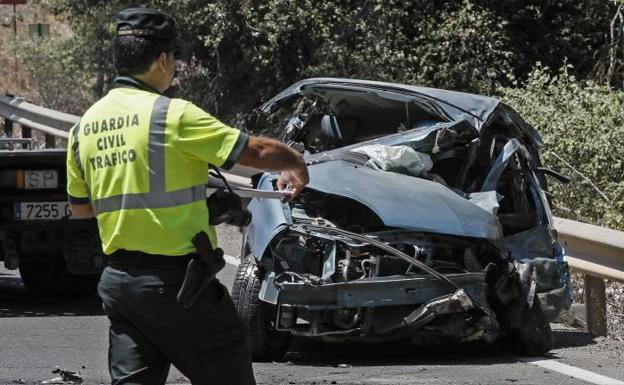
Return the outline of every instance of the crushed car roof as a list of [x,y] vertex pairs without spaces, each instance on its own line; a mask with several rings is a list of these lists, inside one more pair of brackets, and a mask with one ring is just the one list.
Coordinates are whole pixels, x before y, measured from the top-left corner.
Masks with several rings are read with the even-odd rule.
[[326,88],[339,88],[372,92],[393,93],[406,95],[416,102],[423,102],[435,106],[438,112],[450,121],[458,121],[465,120],[475,127],[479,131],[496,119],[500,119],[507,125],[512,125],[529,134],[536,144],[541,144],[541,140],[534,128],[527,123],[512,109],[496,98],[468,93],[394,83],[343,78],[308,78],[300,81],[288,87],[257,109],[264,113],[271,113],[275,111],[284,103],[297,96],[313,89]]

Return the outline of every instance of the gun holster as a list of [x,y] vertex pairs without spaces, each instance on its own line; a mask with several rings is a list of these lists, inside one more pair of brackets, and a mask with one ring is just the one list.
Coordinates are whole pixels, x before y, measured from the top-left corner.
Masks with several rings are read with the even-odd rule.
[[192,242],[197,251],[197,256],[191,259],[188,264],[183,282],[177,295],[177,301],[183,308],[187,309],[191,307],[208,284],[214,279],[216,275],[225,265],[225,261],[223,257],[223,250],[219,248],[213,249],[207,233],[203,231],[193,237]]

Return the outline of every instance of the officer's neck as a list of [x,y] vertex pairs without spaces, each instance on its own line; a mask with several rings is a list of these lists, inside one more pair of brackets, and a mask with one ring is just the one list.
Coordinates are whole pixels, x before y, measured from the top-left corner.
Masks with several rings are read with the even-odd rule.
[[139,75],[133,75],[132,77],[141,82],[160,93],[164,92],[169,86],[168,82],[164,79],[162,75],[151,70]]

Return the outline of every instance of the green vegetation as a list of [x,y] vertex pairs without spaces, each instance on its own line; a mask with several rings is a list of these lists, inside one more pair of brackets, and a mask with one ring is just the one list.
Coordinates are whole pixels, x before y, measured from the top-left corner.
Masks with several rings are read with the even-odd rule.
[[557,74],[550,74],[548,68],[538,67],[531,73],[523,88],[504,88],[500,90],[505,100],[539,131],[545,144],[542,158],[545,164],[572,177],[573,182],[568,186],[552,182],[549,189],[555,194],[556,215],[624,230],[624,142],[624,93],[589,81],[580,81],[566,71],[570,68],[565,65]]
[[[301,78],[313,76],[339,76],[394,81],[481,93],[493,94],[498,86],[511,86],[511,79],[524,79],[538,60],[551,68],[558,68],[566,57],[578,77],[605,80],[611,57],[616,57],[614,82],[621,80],[619,52],[610,56],[610,24],[617,11],[617,3],[601,0],[562,0],[554,2],[529,1],[525,2],[485,0],[426,1],[375,0],[338,2],[323,0],[274,0],[258,1],[216,0],[208,3],[200,0],[152,0],[143,3],[176,15],[184,38],[192,44],[193,61],[182,70],[179,93],[229,120],[256,107],[262,100]],[[114,16],[120,9],[137,5],[131,1],[39,0],[69,22],[75,35],[69,56],[79,61],[92,80],[88,85],[95,98],[105,92],[113,76],[111,44]]]
[[77,60],[80,52],[79,48],[80,41],[75,38],[65,40],[41,40],[27,41],[19,43],[19,53],[23,63],[29,70],[35,84],[40,98],[46,106],[66,112],[81,115],[96,97],[85,85],[91,83],[93,75],[82,61]]
[[[142,3],[176,15],[184,37],[192,46],[192,58],[180,67],[175,93],[200,105],[229,123],[252,128],[249,112],[264,100],[295,81],[311,76],[336,76],[391,81],[501,96],[544,135],[546,164],[573,177],[573,185],[567,188],[551,182],[558,215],[624,229],[624,113],[621,89],[624,79],[624,19],[621,12],[622,2],[601,0],[515,1],[478,0],[432,1],[369,0],[363,1],[289,0],[244,1],[153,0]],[[105,93],[113,77],[111,42],[114,34],[114,15],[121,9],[136,5],[132,1],[49,0],[41,2],[69,23],[75,35],[68,41],[39,41],[28,43],[21,50],[23,59],[37,83],[43,100],[52,107],[76,113]],[[558,156],[580,173],[571,170]]]

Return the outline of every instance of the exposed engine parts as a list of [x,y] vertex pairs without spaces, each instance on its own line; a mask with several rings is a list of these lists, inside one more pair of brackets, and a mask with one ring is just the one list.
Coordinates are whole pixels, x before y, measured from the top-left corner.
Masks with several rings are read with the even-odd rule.
[[[293,223],[270,247],[271,257],[263,260],[264,268],[274,274],[270,282],[280,293],[276,324],[276,329],[303,336],[362,335],[403,335],[409,331],[434,329],[448,322],[452,323],[456,339],[465,340],[480,338],[493,340],[498,332],[498,320],[489,308],[491,299],[500,304],[511,300],[504,295],[515,298],[521,294],[505,288],[519,284],[518,275],[511,264],[508,270],[500,270],[500,266],[507,266],[508,262],[502,262],[501,251],[488,242],[399,230],[370,231],[359,234],[338,228],[334,223],[332,214],[339,215],[340,210],[349,210],[344,199],[342,207],[328,213],[331,219],[309,216],[305,210],[292,209]],[[498,281],[491,283],[502,288],[501,298],[489,298],[487,287],[494,278]],[[351,226],[366,231],[365,222],[352,221]],[[388,289],[381,289],[374,285],[381,280],[388,283]],[[374,305],[387,304],[383,311],[375,310]],[[359,213],[363,217],[374,213]],[[367,218],[368,223],[376,222]]]

